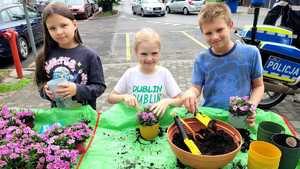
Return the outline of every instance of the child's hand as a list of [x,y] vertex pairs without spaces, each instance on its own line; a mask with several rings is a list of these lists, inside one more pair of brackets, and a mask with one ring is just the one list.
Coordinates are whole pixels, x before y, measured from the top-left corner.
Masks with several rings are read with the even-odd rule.
[[160,118],[164,115],[164,114],[166,110],[170,103],[170,99],[164,99],[159,102],[154,104],[150,107],[150,111],[153,111],[159,119]]
[[123,96],[123,100],[127,105],[135,107],[139,107],[139,104],[136,98],[135,97],[135,96],[127,94],[126,94],[124,95]]
[[47,85],[48,84],[44,85],[43,89],[47,96],[52,100],[54,100],[54,96],[50,89],[49,90],[49,86]]
[[65,82],[67,83],[62,83],[57,85],[57,88],[55,92],[57,96],[61,96],[64,99],[70,98],[76,95],[77,88],[75,83],[71,82]]
[[190,92],[186,92],[182,97],[183,101],[183,104],[188,111],[188,112],[195,113],[197,111],[197,107],[198,103],[197,102],[198,98],[197,97],[194,93]]
[[252,127],[254,127],[256,118],[256,112],[254,111],[252,111],[250,115],[249,114],[246,120],[247,124]]

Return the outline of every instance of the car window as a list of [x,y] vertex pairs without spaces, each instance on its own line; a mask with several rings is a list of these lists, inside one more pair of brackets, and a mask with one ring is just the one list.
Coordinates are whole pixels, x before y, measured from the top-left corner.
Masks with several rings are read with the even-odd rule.
[[8,9],[8,12],[11,17],[12,21],[15,21],[25,19],[25,14],[23,9],[19,6],[15,7],[13,7]]
[[67,4],[67,0],[49,0],[50,3],[55,2],[60,2],[66,4]]
[[67,0],[67,4],[72,5],[81,5],[85,3],[84,0]]
[[160,1],[158,0],[143,0],[143,3],[160,3]]
[[29,18],[34,18],[38,16],[38,13],[34,10],[30,8],[27,8],[27,10]]
[[9,4],[20,3],[23,1],[19,0],[2,0],[0,3],[1,4]]
[[10,20],[10,18],[7,12],[8,11],[1,11],[0,14],[0,24],[7,22],[11,21]]

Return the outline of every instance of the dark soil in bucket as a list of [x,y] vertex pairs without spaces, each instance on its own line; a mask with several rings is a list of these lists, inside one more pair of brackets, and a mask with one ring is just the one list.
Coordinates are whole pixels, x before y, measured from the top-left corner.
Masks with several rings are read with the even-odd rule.
[[[188,134],[188,137],[194,141],[197,146],[203,155],[216,155],[225,154],[232,151],[237,148],[237,146],[234,141],[233,138],[222,130],[218,130],[214,131],[207,129],[201,129],[201,130],[196,133],[198,133],[204,137],[203,139],[199,138],[196,139],[198,140],[194,140],[191,134]],[[179,133],[175,133],[172,142],[179,148],[189,152],[189,148],[185,145],[181,136]]]

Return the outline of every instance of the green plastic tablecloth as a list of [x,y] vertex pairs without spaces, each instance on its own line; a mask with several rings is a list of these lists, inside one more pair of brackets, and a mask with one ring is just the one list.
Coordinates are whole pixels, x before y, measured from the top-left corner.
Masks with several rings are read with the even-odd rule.
[[[64,125],[75,123],[83,119],[87,119],[91,121],[90,125],[94,128],[92,137],[86,142],[87,152],[80,157],[78,164],[75,168],[86,169],[129,169],[133,168],[140,169],[146,168],[155,169],[172,169],[179,168],[176,159],[167,141],[166,128],[174,121],[170,113],[175,112],[182,117],[190,117],[192,114],[187,114],[185,108],[179,107],[169,108],[161,120],[160,125],[164,131],[162,136],[158,137],[152,142],[141,139],[137,139],[137,134],[136,130],[137,126],[136,117],[137,110],[121,103],[113,106],[100,115],[89,106],[85,106],[75,109],[61,109],[57,108],[49,109],[39,109],[35,110],[36,117],[35,124],[35,130],[39,131],[42,125],[59,122]],[[282,117],[275,113],[257,110],[256,127],[249,129],[251,132],[251,138],[256,139],[256,132],[258,124],[262,121],[272,121],[284,126],[287,134],[292,134],[290,129]],[[228,112],[224,110],[215,108],[201,107],[200,111],[214,119],[219,119],[224,121],[228,121]],[[240,160],[245,166],[247,162],[247,153],[240,152],[233,161],[236,162]],[[230,163],[223,169],[231,169],[232,163]],[[297,169],[300,169],[300,164],[298,163]]]

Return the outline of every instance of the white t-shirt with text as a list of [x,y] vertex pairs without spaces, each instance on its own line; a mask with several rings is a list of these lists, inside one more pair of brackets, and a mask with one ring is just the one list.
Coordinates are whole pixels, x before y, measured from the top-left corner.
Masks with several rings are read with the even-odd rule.
[[140,104],[145,106],[149,106],[160,101],[161,99],[166,98],[172,98],[178,96],[181,92],[179,87],[169,70],[161,66],[157,66],[156,71],[151,74],[144,74],[140,69],[139,65],[134,67],[127,69],[118,82],[114,88],[115,91],[121,94],[130,94],[134,95]]

